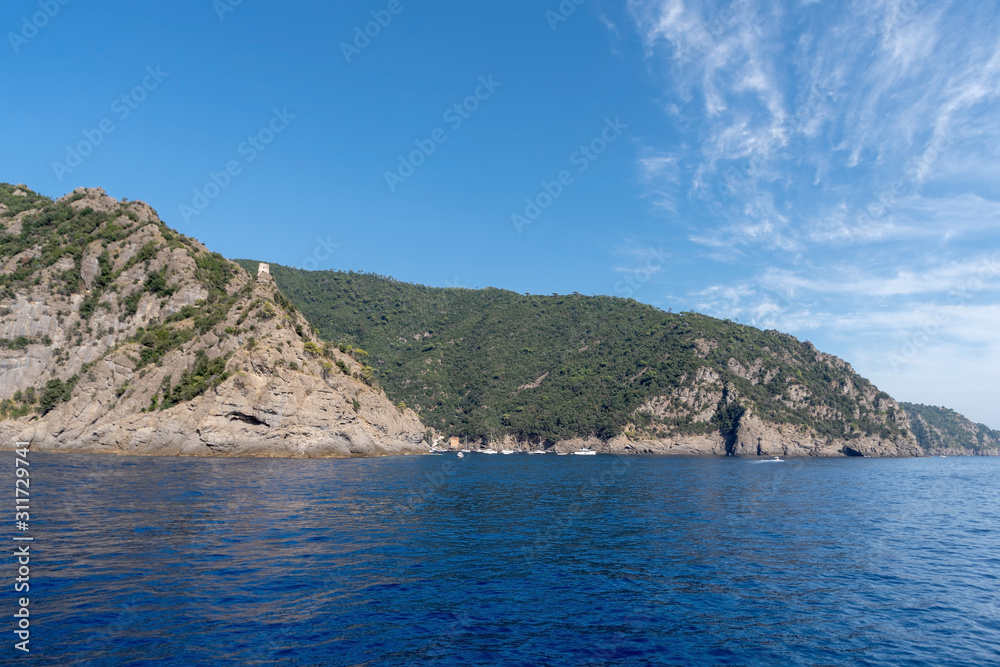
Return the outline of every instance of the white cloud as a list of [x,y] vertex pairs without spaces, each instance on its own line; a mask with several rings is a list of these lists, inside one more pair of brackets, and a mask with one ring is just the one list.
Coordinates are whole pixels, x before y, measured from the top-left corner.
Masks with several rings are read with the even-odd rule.
[[[745,222],[748,212],[742,201],[768,193],[773,197],[818,188],[819,195],[831,189],[882,180],[887,184],[901,180],[915,189],[924,184],[938,166],[938,151],[929,161],[925,150],[935,136],[961,142],[967,126],[981,136],[985,131],[995,147],[1000,136],[1000,120],[984,112],[1000,91],[1000,60],[996,26],[970,31],[963,25],[962,39],[954,39],[956,24],[966,20],[962,11],[949,11],[950,4],[935,6],[896,1],[851,3],[841,10],[815,4],[786,8],[751,0],[737,0],[727,4],[674,0],[631,0],[629,7],[651,58],[665,57],[670,67],[663,73],[671,107],[695,128],[686,152],[674,147],[662,152],[672,154],[683,170],[656,174],[646,169],[644,183],[655,192],[660,177],[673,188],[681,178],[693,206],[715,205],[720,222]],[[878,240],[910,230],[893,223],[879,234],[847,234],[852,241]],[[733,171],[746,173],[733,197],[720,197],[719,190],[728,191]],[[756,206],[760,224],[777,229],[776,219]],[[827,242],[832,235],[795,235],[799,241]],[[805,221],[826,215],[819,210],[801,210],[800,217]],[[763,245],[777,245],[772,237],[756,235]],[[783,246],[798,251],[798,243]],[[988,128],[979,126],[988,115]],[[714,242],[712,235],[697,235]]]
[[[1000,359],[1000,288],[1000,185],[1000,32],[1000,9],[997,5],[903,0],[852,0],[836,4],[800,0],[715,2],[707,0],[629,0],[629,9],[652,71],[659,74],[662,87],[654,97],[665,112],[663,137],[647,136],[639,163],[640,183],[657,209],[686,227],[692,255],[710,260],[726,278],[709,268],[698,272],[703,286],[688,293],[691,305],[711,314],[816,337],[847,356],[858,354],[872,374],[886,376],[886,357],[935,317],[946,319],[923,349],[953,359],[952,367],[982,377],[989,372],[976,359]],[[908,376],[957,388],[965,381],[956,369],[921,361]]]
[[946,293],[950,291],[968,289],[974,286],[977,292],[1000,276],[1000,251],[991,254],[930,267],[902,267],[890,273],[870,273],[851,265],[839,267],[825,267],[821,274],[803,275],[780,269],[768,269],[759,281],[762,286],[791,294],[802,292],[817,292],[827,295],[845,295],[859,297],[879,297]]

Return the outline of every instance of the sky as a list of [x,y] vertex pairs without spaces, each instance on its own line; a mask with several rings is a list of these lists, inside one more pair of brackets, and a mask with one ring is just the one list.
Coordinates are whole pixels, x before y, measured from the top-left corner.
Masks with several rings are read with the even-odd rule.
[[692,310],[794,335],[840,357],[897,399],[950,407],[999,429],[997,370],[1000,364],[1000,6],[991,3],[869,0],[862,2],[701,2],[676,0],[512,0],[502,3],[412,0],[280,3],[245,0],[185,0],[145,3],[69,0],[8,0],[0,10],[0,63],[6,83],[0,114],[0,178],[56,198],[82,185],[151,204],[168,224],[230,258],[263,259],[292,266],[371,272],[434,286],[499,287],[521,292],[610,294],[677,311]]

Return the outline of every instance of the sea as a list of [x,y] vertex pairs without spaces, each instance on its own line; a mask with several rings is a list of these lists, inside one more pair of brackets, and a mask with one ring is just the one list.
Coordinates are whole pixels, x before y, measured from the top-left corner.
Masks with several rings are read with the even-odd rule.
[[[761,460],[730,458],[452,454],[343,460],[203,459],[30,453],[30,530],[7,526],[0,613],[0,663],[12,665],[892,665],[1000,665],[1000,460],[992,458],[875,459],[871,458]],[[14,592],[17,567],[12,537],[30,535],[30,593]],[[14,649],[19,597],[30,597],[30,654]],[[2,452],[0,469],[7,471],[9,514],[13,511],[15,453]]]

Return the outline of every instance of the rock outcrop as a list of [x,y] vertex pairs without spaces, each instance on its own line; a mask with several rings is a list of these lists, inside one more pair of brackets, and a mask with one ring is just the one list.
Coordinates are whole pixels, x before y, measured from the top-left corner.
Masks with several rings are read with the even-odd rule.
[[392,404],[374,382],[361,352],[324,343],[266,273],[256,276],[166,227],[143,202],[118,202],[99,190],[81,189],[54,203],[29,192],[36,206],[13,215],[0,211],[6,231],[0,269],[5,291],[0,310],[0,385],[0,447],[11,448],[16,440],[27,440],[38,450],[152,455],[336,457],[426,453],[425,428],[413,411]]
[[961,456],[963,455],[994,456],[1000,455],[1000,431],[993,430],[983,424],[977,424],[958,413],[948,408],[908,403],[902,404],[907,414],[909,424],[922,450],[929,455]]
[[[844,361],[779,332],[765,332],[692,313],[670,315],[627,302],[585,301],[588,297],[523,297],[494,290],[438,293],[352,274],[341,286],[365,283],[373,294],[390,288],[399,298],[379,301],[373,313],[365,297],[336,305],[344,329],[363,316],[379,321],[369,331],[406,333],[391,340],[372,364],[393,371],[378,377],[363,350],[324,341],[274,281],[291,272],[275,264],[271,272],[229,261],[166,226],[146,203],[115,200],[99,189],[79,189],[55,203],[23,186],[0,185],[0,449],[28,439],[38,450],[196,456],[365,456],[426,453],[428,430],[408,402],[445,431],[457,414],[467,421],[462,435],[471,445],[569,452],[585,447],[607,453],[740,456],[904,456],[1000,453],[1000,434],[946,409],[898,403],[858,374]],[[605,326],[606,312],[629,316],[629,327]],[[390,327],[389,306],[413,325]],[[581,335],[564,335],[558,323],[576,321]],[[394,405],[377,384],[382,376],[400,403]],[[517,339],[541,323],[530,346]],[[519,308],[519,328],[507,320]],[[327,339],[351,340],[327,329]],[[414,303],[413,314],[398,305]]]
[[[690,378],[684,377],[672,394],[648,398],[633,414],[644,426],[626,428],[624,438],[603,444],[603,451],[632,451],[661,454],[700,454],[746,456],[919,456],[922,452],[898,403],[855,374],[849,364],[834,356],[817,353],[814,363],[831,370],[828,393],[844,397],[853,410],[849,415],[830,406],[830,401],[815,400],[811,391],[794,375],[783,377],[770,360],[758,358],[747,368],[731,357],[726,369],[752,386],[784,383],[780,394],[769,399],[803,422],[841,424],[841,433],[821,433],[810,426],[764,420],[755,411],[755,404],[742,395],[739,388],[708,366],[702,366]],[[859,428],[862,417],[866,421],[865,428]]]

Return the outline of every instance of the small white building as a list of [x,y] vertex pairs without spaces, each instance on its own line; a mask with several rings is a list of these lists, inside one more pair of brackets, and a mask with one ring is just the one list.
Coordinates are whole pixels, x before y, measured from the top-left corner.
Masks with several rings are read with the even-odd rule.
[[269,264],[261,262],[258,268],[258,276],[265,274],[270,275],[269,270]]

